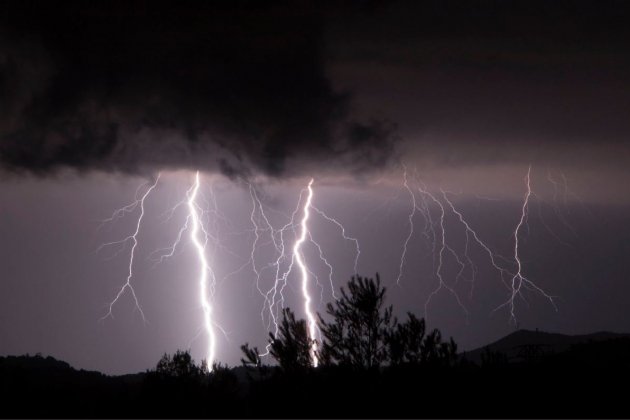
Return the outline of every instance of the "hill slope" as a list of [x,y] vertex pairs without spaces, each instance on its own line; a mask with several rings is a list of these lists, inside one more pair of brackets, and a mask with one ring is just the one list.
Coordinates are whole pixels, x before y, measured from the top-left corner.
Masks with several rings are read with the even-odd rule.
[[507,355],[509,361],[519,361],[523,350],[527,347],[536,347],[544,352],[555,353],[560,353],[569,350],[572,346],[583,343],[603,341],[619,338],[629,338],[630,334],[623,334],[608,332],[598,332],[590,334],[580,335],[570,335],[538,331],[524,330],[519,330],[502,338],[495,342],[482,347],[462,354],[467,359],[476,363],[480,363],[482,355],[486,349],[495,352],[500,352]]

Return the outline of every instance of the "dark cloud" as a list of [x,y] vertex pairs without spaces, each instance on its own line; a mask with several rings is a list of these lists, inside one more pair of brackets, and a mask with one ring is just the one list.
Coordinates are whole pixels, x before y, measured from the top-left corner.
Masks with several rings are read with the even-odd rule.
[[317,2],[180,2],[167,5],[160,2],[65,2],[61,5],[24,2],[6,3],[0,14],[0,154],[4,169],[49,173],[59,167],[134,172],[163,168],[199,168],[220,171],[229,176],[258,173],[282,176],[327,169],[355,173],[386,165],[403,153],[419,155],[440,164],[487,164],[544,159],[587,161],[594,155],[623,160],[629,155],[630,57],[630,3],[618,0],[529,1],[419,1],[357,2],[323,6]]
[[552,164],[559,162],[581,165],[599,155],[599,164],[626,166],[630,150],[630,120],[627,116],[630,105],[630,3],[616,0],[574,0],[568,1],[518,0],[513,1],[485,0],[468,2],[467,1],[396,1],[374,13],[336,19],[328,33],[331,59],[333,79],[356,92],[355,100],[364,115],[381,115],[395,120],[407,142],[405,149],[437,165],[478,165],[538,162]]
[[167,6],[151,2],[72,2],[59,5],[34,3],[5,5],[0,20],[0,96],[4,105],[0,122],[0,151],[4,168],[46,173],[61,167],[135,172],[156,167],[197,167],[222,171],[232,176],[238,173],[261,171],[274,176],[298,172],[301,166],[316,162],[342,162],[352,170],[367,166],[360,160],[367,158],[370,164],[384,164],[392,150],[393,135],[383,123],[351,120],[349,94],[335,91],[326,75],[322,32],[325,12],[314,7],[233,2],[193,2]]

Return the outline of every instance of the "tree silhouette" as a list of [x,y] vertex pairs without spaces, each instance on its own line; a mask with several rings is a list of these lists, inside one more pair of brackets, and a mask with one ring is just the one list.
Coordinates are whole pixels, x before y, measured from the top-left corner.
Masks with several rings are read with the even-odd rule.
[[220,363],[214,363],[212,370],[208,375],[208,384],[209,391],[213,394],[216,400],[217,397],[225,401],[228,400],[234,400],[239,392],[239,384],[238,379],[232,370],[232,369],[227,366]]
[[244,354],[245,358],[241,358],[241,362],[244,367],[255,368],[261,368],[262,364],[259,351],[257,347],[250,348],[248,343],[246,343],[241,346],[241,350]]
[[[443,343],[440,331],[435,329],[427,333],[425,320],[409,312],[405,322],[401,323],[392,315],[393,306],[385,306],[386,287],[381,286],[378,272],[375,279],[353,276],[348,284],[347,289],[341,288],[341,298],[327,305],[327,314],[332,317],[332,321],[325,321],[319,313],[319,324],[323,339],[317,353],[322,366],[339,366],[371,370],[385,365],[452,366],[459,360],[456,343],[452,339]],[[277,335],[269,334],[269,353],[277,361],[282,372],[302,372],[312,367],[311,351],[314,341],[309,338],[306,321],[296,319],[294,312],[285,307]],[[263,369],[258,350],[245,344],[241,348],[245,356],[242,360],[243,366]]]
[[442,342],[441,333],[439,330],[435,329],[426,336],[423,342],[421,352],[421,363],[430,366],[451,366],[458,360],[457,351],[457,345],[451,337],[448,342]]
[[392,306],[385,307],[385,288],[381,286],[378,272],[375,280],[354,275],[348,285],[348,292],[341,288],[341,298],[333,304],[329,303],[327,307],[327,312],[334,319],[328,323],[319,315],[320,327],[324,339],[320,351],[320,358],[323,364],[336,364],[358,368],[370,369],[378,367],[387,360],[388,348],[386,341],[394,321],[392,315]]
[[189,351],[177,350],[173,356],[166,354],[164,354],[157,364],[155,373],[159,376],[173,378],[200,378],[208,374],[209,370],[205,361],[202,361],[201,365],[196,365],[193,360]]
[[303,371],[313,366],[310,352],[315,341],[309,338],[306,321],[302,319],[296,320],[294,313],[288,308],[283,309],[283,310],[283,317],[278,329],[278,335],[270,334],[270,354],[279,364],[282,369],[287,372],[292,372]]
[[153,396],[155,407],[168,417],[175,415],[174,408],[193,398],[201,398],[207,385],[209,371],[204,361],[201,365],[196,365],[189,351],[178,350],[172,355],[164,354],[157,364],[156,368],[147,372],[145,378],[146,390],[148,394]]
[[409,364],[420,364],[423,360],[424,342],[426,327],[424,319],[418,319],[413,313],[408,313],[408,320],[404,323],[396,325],[387,335],[386,339],[389,351],[389,360],[392,365]]
[[259,380],[268,376],[270,370],[268,366],[263,365],[260,354],[259,349],[256,347],[250,348],[248,343],[246,343],[240,347],[242,352],[243,352],[244,356],[241,360],[242,365],[247,369],[247,378],[251,381],[255,380]]

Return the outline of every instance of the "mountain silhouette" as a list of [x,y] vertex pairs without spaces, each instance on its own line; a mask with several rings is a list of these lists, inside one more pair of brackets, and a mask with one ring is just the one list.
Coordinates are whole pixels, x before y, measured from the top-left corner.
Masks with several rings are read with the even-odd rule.
[[566,352],[573,346],[586,343],[626,338],[630,338],[630,334],[607,332],[603,331],[589,334],[577,335],[569,335],[565,334],[521,329],[510,334],[494,342],[473,350],[462,353],[462,356],[468,360],[475,363],[481,363],[483,354],[487,351],[498,352],[505,354],[510,362],[515,362],[522,361],[523,350],[528,347],[536,347],[546,354],[556,354]]

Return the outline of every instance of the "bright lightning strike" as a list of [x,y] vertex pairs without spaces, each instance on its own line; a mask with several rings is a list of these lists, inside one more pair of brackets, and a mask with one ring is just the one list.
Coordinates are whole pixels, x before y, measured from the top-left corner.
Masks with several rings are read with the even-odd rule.
[[[209,368],[211,369],[213,365],[215,356],[215,347],[216,339],[212,321],[212,308],[208,296],[213,290],[215,277],[206,257],[205,250],[208,240],[208,235],[200,219],[200,214],[199,207],[196,201],[200,185],[200,181],[199,172],[197,171],[194,185],[187,193],[189,214],[192,221],[192,228],[190,234],[191,239],[196,249],[201,267],[199,280],[200,294],[200,300],[203,311],[205,329],[208,336],[208,347],[206,360]],[[204,234],[203,242],[200,238],[200,233]],[[211,277],[212,285],[210,282]]]
[[316,353],[317,348],[316,341],[317,325],[315,317],[310,307],[311,299],[308,288],[309,284],[308,277],[308,272],[303,257],[301,249],[302,245],[306,240],[308,229],[308,222],[313,194],[312,186],[313,180],[312,178],[308,185],[308,195],[303,210],[303,217],[301,223],[301,233],[293,248],[293,254],[300,269],[302,280],[302,292],[304,300],[304,310],[307,317],[309,336],[313,341],[313,346],[311,350],[311,357],[314,368],[318,366],[318,359]]
[[[250,215],[254,236],[250,256],[250,264],[255,276],[257,288],[264,300],[261,316],[264,325],[276,335],[279,329],[278,320],[285,301],[284,292],[295,264],[301,280],[301,289],[308,326],[309,337],[315,341],[319,333],[315,316],[311,307],[313,300],[309,292],[310,276],[315,280],[323,293],[323,287],[316,276],[309,267],[304,255],[305,246],[310,244],[317,250],[319,259],[328,269],[328,279],[332,297],[337,300],[333,279],[334,268],[325,255],[323,248],[314,238],[309,226],[312,216],[318,215],[324,220],[333,224],[339,229],[344,240],[353,242],[355,249],[353,270],[356,275],[361,250],[357,239],[347,234],[346,229],[342,223],[313,204],[314,199],[313,178],[305,188],[301,190],[297,205],[290,216],[283,215],[289,220],[279,228],[274,227],[255,188],[249,183],[250,196],[252,201],[252,210]],[[257,250],[266,245],[270,245],[275,254],[274,262],[261,267],[256,262]],[[273,270],[273,284],[267,291],[262,285],[266,270]],[[317,366],[316,344],[311,353],[313,364]],[[293,238],[293,246],[289,247],[288,242]],[[262,356],[269,354],[269,344],[267,350]],[[268,322],[264,321],[268,313]]]
[[[357,239],[348,235],[343,224],[314,205],[313,178],[307,186],[301,190],[297,205],[285,224],[278,229],[273,226],[255,188],[250,183],[249,188],[252,201],[251,221],[255,238],[252,247],[250,260],[228,276],[235,274],[250,263],[256,277],[256,286],[265,301],[261,315],[264,323],[264,313],[268,309],[270,328],[272,323],[277,336],[279,326],[277,321],[284,304],[284,290],[295,265],[300,279],[305,314],[307,318],[309,338],[313,340],[311,354],[313,366],[318,366],[317,347],[318,329],[315,314],[312,307],[313,301],[310,290],[312,276],[323,295],[324,287],[308,265],[305,255],[305,246],[310,244],[317,250],[320,261],[328,268],[328,279],[332,297],[337,299],[333,280],[334,270],[332,264],[327,260],[323,248],[315,239],[309,227],[310,220],[314,214],[336,226],[344,240],[353,242],[356,250],[352,272],[357,275],[361,250]],[[210,212],[221,219],[225,219],[218,211],[214,194],[211,203],[204,201],[207,205],[214,204],[214,209],[203,210],[200,204],[200,175],[197,171],[193,183],[186,193],[186,198],[165,213],[167,221],[171,219],[178,208],[187,208],[185,222],[180,228],[174,242],[168,247],[153,251],[150,256],[157,265],[174,256],[187,232],[196,252],[200,272],[198,280],[200,301],[203,312],[203,327],[208,337],[207,364],[211,367],[215,359],[216,339],[215,328],[220,328],[213,323],[211,299],[216,285],[216,278],[206,254],[207,247],[210,241],[223,249],[220,242],[207,228],[210,221],[206,220]],[[114,212],[112,216],[102,223],[113,222],[140,207],[141,212],[133,234],[122,240],[102,245],[99,249],[116,244],[124,246],[116,254],[121,253],[128,241],[132,243],[128,277],[115,299],[111,302],[108,316],[112,315],[112,307],[128,288],[144,321],[146,319],[131,283],[135,253],[138,243],[137,239],[145,213],[145,200],[158,183],[159,175],[141,197],[137,198],[142,186],[136,191],[136,201]],[[255,260],[258,247],[271,243],[276,254],[275,262],[260,268]],[[268,269],[275,271],[273,286],[265,291],[261,284],[263,277]],[[293,245],[288,247],[289,237],[293,237]],[[268,236],[268,242],[263,242],[263,236]],[[213,227],[217,229],[217,218]]]
[[[508,306],[511,320],[516,323],[515,297],[524,299],[523,290],[536,292],[549,300],[556,310],[554,298],[526,277],[520,250],[521,232],[527,225],[530,197],[536,197],[531,188],[531,165],[525,178],[526,191],[521,208],[520,217],[512,235],[514,241],[513,258],[509,260],[497,254],[484,242],[449,197],[450,192],[440,189],[441,195],[432,193],[419,178],[416,171],[409,177],[405,166],[403,186],[410,196],[411,204],[408,220],[409,231],[404,242],[396,282],[400,284],[410,241],[414,234],[416,213],[424,219],[423,236],[432,243],[434,272],[439,284],[430,292],[425,303],[425,318],[431,300],[442,290],[448,291],[467,315],[467,310],[456,290],[457,282],[471,274],[470,283],[474,285],[477,269],[469,253],[471,241],[487,253],[491,265],[498,273],[509,294],[508,300],[494,310]],[[313,246],[317,252],[320,262],[328,268],[328,278],[333,299],[337,299],[333,280],[334,270],[310,228],[311,219],[318,216],[338,227],[344,240],[353,242],[356,250],[353,269],[356,275],[361,251],[358,240],[348,235],[343,224],[314,205],[313,178],[301,191],[297,204],[291,215],[282,215],[288,220],[279,228],[275,228],[254,186],[249,184],[252,207],[250,219],[254,236],[249,260],[229,276],[250,265],[255,275],[257,289],[264,299],[261,317],[264,325],[267,313],[267,329],[278,333],[278,318],[284,305],[284,290],[296,266],[296,273],[300,281],[304,312],[307,320],[309,338],[314,341],[310,354],[314,366],[318,366],[317,349],[318,328],[314,311],[311,290],[315,281],[323,295],[324,287],[311,269],[305,256],[306,246]],[[186,218],[172,246],[155,251],[151,255],[159,254],[156,265],[172,257],[187,232],[196,252],[199,266],[198,288],[204,327],[208,340],[206,360],[210,368],[214,363],[216,351],[216,326],[213,320],[211,302],[217,282],[212,266],[206,255],[209,242],[218,247],[224,248],[214,233],[219,219],[229,223],[219,212],[215,195],[209,203],[200,195],[200,174],[197,170],[193,183],[186,192],[186,198],[170,210],[167,220],[171,218],[176,208],[187,208]],[[140,209],[134,232],[122,240],[103,244],[100,248],[117,245],[121,246],[116,255],[122,252],[131,244],[128,271],[126,280],[109,306],[109,311],[102,319],[112,316],[113,306],[128,289],[144,322],[146,319],[132,284],[138,237],[145,214],[145,202],[160,180],[159,173],[154,182],[145,184],[137,188],[135,201],[117,210],[102,223],[114,222],[125,215]],[[450,232],[451,214],[464,228],[465,239],[462,251],[451,243],[453,236]],[[256,261],[258,248],[270,246],[273,251],[272,262],[262,266]],[[456,262],[460,269],[450,280],[445,267],[449,261]],[[263,287],[268,270],[272,273],[273,284],[270,288]],[[201,199],[209,209],[204,210],[199,203]],[[214,224],[210,223],[209,214],[215,215]],[[139,194],[144,186],[148,186],[142,195]],[[556,181],[549,177],[554,186]]]
[[[210,298],[214,293],[216,282],[216,277],[206,256],[206,248],[210,238],[214,243],[218,243],[216,238],[206,229],[204,219],[210,213],[222,218],[218,211],[214,195],[212,203],[215,208],[204,211],[199,204],[200,196],[200,174],[197,170],[193,183],[186,193],[186,199],[177,204],[168,213],[167,220],[171,218],[176,209],[180,207],[186,208],[188,213],[184,224],[179,230],[175,241],[170,247],[159,249],[153,252],[151,256],[158,254],[156,265],[173,256],[175,251],[182,241],[185,232],[190,231],[190,239],[195,249],[199,264],[199,298],[203,314],[203,327],[208,337],[208,343],[206,357],[207,364],[211,370],[215,359],[216,338],[215,327],[212,317],[212,309]],[[133,269],[135,253],[138,243],[138,236],[145,213],[145,201],[156,186],[160,177],[159,173],[155,181],[140,198],[136,198],[135,202],[115,211],[111,217],[102,223],[113,222],[140,206],[140,212],[134,233],[119,241],[112,242],[101,245],[97,251],[105,247],[115,245],[125,246],[128,242],[132,243],[127,280],[109,306],[109,312],[102,319],[112,315],[112,310],[114,305],[128,288],[132,296],[136,306],[146,323],[145,316],[131,282],[133,275]],[[142,185],[136,193],[137,197]],[[119,250],[116,255],[123,251]],[[215,229],[217,224],[215,219]]]

